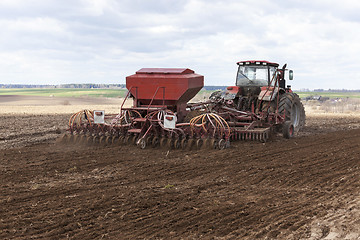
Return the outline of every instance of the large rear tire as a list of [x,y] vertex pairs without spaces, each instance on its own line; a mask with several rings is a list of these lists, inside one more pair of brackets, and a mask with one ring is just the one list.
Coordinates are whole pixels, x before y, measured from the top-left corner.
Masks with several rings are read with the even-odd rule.
[[290,92],[282,94],[279,103],[279,111],[280,115],[285,113],[285,121],[290,121],[294,128],[294,132],[298,132],[305,124],[305,111],[302,103],[299,97],[296,93],[291,93]]

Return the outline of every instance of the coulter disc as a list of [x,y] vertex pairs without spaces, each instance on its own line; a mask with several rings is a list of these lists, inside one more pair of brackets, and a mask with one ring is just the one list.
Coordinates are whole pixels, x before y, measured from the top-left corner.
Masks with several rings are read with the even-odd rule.
[[123,140],[124,145],[125,144],[128,144],[130,140],[130,135],[126,135]]
[[188,140],[188,142],[187,146],[188,150],[192,150],[193,146],[195,143],[194,142],[195,140],[191,138],[191,139]]
[[196,141],[196,145],[197,149],[201,149],[201,147],[202,147],[204,142],[203,139],[199,138],[201,139],[197,139]]
[[99,144],[102,146],[106,146],[106,137],[105,136],[101,136],[99,140]]
[[107,145],[111,145],[112,143],[112,136],[107,136],[105,139],[106,146]]
[[153,137],[151,136],[147,136],[149,137],[146,137],[145,141],[146,139],[146,145],[151,145],[152,143]]
[[211,149],[216,149],[217,145],[216,139],[214,138],[210,139],[209,138],[209,143],[208,147]]
[[93,139],[92,143],[95,145],[96,144],[98,144],[98,140],[97,136],[93,136],[93,138],[91,139]]
[[185,138],[183,138],[180,143],[181,148],[184,150],[186,149],[188,142],[189,141]]
[[164,137],[163,136],[160,140],[160,147],[164,148],[165,147],[167,146],[168,139]]
[[175,149],[179,149],[181,144],[180,143],[180,139],[176,139],[173,144],[173,145]]
[[137,140],[138,136],[136,135],[134,135],[133,137],[132,135],[131,142],[133,145],[136,145]]
[[153,148],[157,147],[159,144],[159,138],[158,137],[154,137],[152,140],[152,144]]
[[119,145],[125,144],[124,143],[124,137],[125,136],[121,135],[118,140],[117,143]]
[[91,144],[92,146],[93,141],[93,137],[91,136],[87,136],[85,140],[85,143],[90,146]]

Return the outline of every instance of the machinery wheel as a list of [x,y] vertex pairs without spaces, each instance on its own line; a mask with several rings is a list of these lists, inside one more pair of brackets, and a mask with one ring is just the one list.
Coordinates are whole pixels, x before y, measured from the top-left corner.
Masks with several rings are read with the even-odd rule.
[[111,144],[116,144],[117,141],[117,137],[115,136],[113,136],[111,140]]
[[305,111],[303,106],[298,95],[294,93],[284,93],[281,97],[279,103],[279,111],[280,115],[285,113],[285,121],[289,121],[293,124],[294,132],[298,132],[305,124]]
[[141,149],[145,149],[147,144],[146,141],[146,139],[145,138],[141,138],[138,145]]
[[224,150],[226,147],[226,141],[224,139],[220,139],[218,143],[218,146],[219,150]]
[[288,139],[293,137],[294,135],[294,127],[291,121],[287,121],[283,124],[282,129],[283,137]]

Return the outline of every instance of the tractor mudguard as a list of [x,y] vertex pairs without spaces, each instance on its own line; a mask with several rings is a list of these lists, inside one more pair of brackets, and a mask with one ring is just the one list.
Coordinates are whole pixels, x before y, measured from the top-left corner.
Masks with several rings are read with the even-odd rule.
[[277,89],[279,88],[269,87],[263,87],[262,86],[261,91],[258,97],[259,100],[268,101],[273,101],[277,95],[279,90]]

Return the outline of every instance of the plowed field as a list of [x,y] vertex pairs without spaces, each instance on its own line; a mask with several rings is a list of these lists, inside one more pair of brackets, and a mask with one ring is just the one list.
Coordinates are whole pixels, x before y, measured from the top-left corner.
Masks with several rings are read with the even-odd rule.
[[69,115],[8,115],[1,119],[0,155],[0,239],[173,239],[360,239],[360,119],[355,117],[342,118],[326,117],[308,117],[306,129],[290,141],[275,135],[268,143],[250,142],[236,142],[227,150],[170,151],[163,149],[150,149],[140,150],[134,146],[123,146],[91,147],[79,145],[59,145],[55,140],[64,129]]

